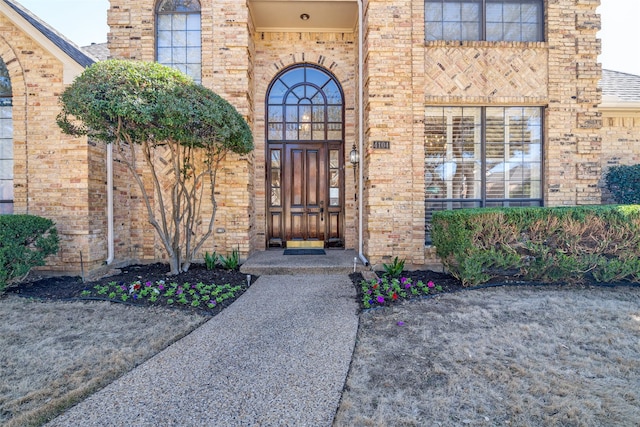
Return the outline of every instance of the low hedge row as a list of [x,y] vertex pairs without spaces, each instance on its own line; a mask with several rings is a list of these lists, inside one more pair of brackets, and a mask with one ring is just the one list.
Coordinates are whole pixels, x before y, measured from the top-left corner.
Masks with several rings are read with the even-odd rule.
[[589,277],[599,282],[624,281],[640,281],[640,205],[608,205],[604,206],[541,208],[464,209],[438,212],[433,215],[432,237],[437,253],[450,273],[459,279],[465,286],[481,284],[501,275],[512,275],[545,282],[579,282]]
[[0,296],[4,291],[7,285],[22,280],[33,267],[45,265],[45,257],[57,253],[59,246],[59,240],[54,223],[48,219],[31,215],[0,215]]

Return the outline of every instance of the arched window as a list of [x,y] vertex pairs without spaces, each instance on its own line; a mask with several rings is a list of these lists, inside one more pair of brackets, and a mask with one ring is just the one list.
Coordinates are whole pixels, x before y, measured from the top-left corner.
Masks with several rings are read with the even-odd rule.
[[156,59],[158,63],[175,68],[192,77],[196,82],[201,83],[201,8],[198,0],[160,0],[157,6],[156,13]]
[[0,214],[13,214],[14,196],[13,169],[14,165],[13,146],[13,130],[12,107],[12,91],[10,77],[4,61],[0,57]]

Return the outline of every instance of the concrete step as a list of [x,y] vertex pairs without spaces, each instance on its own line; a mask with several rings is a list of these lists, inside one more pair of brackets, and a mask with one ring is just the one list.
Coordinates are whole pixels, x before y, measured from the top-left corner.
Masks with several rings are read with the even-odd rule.
[[251,255],[245,263],[241,266],[240,271],[246,274],[259,275],[307,275],[330,274],[343,274],[347,275],[354,272],[354,266],[356,271],[365,271],[369,269],[368,267],[363,265],[355,250],[333,249],[325,249],[326,255],[284,255],[282,249],[257,252]]

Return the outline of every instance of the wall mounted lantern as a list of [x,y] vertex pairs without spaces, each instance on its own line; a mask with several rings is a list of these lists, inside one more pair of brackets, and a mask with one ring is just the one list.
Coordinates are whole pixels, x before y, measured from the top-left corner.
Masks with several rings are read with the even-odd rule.
[[359,154],[356,148],[355,144],[353,144],[352,149],[349,155],[349,159],[353,166],[355,169],[355,167],[359,162]]

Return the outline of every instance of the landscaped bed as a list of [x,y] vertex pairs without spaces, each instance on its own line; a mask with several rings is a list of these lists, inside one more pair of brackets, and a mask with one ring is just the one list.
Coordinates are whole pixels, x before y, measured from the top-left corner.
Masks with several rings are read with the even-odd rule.
[[[363,313],[354,358],[335,425],[602,425],[611,422],[617,425],[633,425],[640,415],[640,288],[632,286],[607,287],[584,284],[533,286],[506,276],[482,289],[469,289],[449,275],[427,271],[404,272],[395,279],[376,280],[364,285],[360,275],[352,275]],[[0,422],[9,425],[37,425],[147,359],[227,306],[246,289],[247,276],[238,272],[195,265],[184,276],[167,276],[166,264],[126,267],[120,274],[85,284],[78,277],[51,278],[11,288],[0,304],[2,352],[0,363]],[[193,306],[199,283],[225,285],[223,294],[236,287],[241,287],[234,295],[209,308],[211,297]],[[178,289],[189,296],[185,303],[178,301]],[[367,310],[363,304],[374,296],[376,302]],[[99,298],[108,299],[112,291],[115,303],[93,300]],[[160,295],[173,288],[172,296]]]

